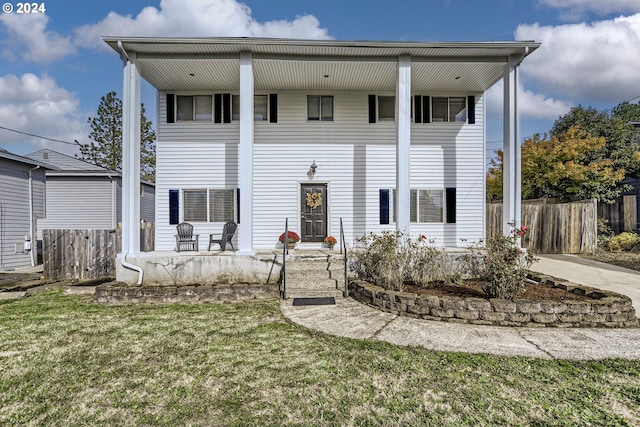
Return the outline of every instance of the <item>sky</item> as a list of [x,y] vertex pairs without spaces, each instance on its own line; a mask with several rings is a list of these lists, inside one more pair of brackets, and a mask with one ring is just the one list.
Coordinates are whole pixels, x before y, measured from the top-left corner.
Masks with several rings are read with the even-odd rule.
[[[0,147],[21,156],[44,147],[71,155],[80,154],[74,140],[87,144],[90,130],[87,119],[95,116],[101,97],[110,91],[122,94],[122,63],[117,54],[101,40],[101,36],[126,36],[209,37],[238,36],[349,40],[415,41],[498,41],[533,40],[542,44],[520,67],[519,96],[521,138],[549,132],[555,120],[576,105],[591,106],[601,110],[613,108],[623,101],[640,102],[640,0],[219,0],[49,0],[38,3],[38,13],[18,13],[19,2],[2,0],[4,9],[0,14]],[[489,159],[502,145],[502,85],[500,81],[487,92],[487,155]],[[141,95],[149,119],[155,123],[155,89],[143,81]]]

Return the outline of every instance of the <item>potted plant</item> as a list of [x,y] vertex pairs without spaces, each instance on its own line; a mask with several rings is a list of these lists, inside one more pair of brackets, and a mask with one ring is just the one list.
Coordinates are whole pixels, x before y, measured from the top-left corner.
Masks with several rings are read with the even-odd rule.
[[333,248],[337,243],[337,239],[333,236],[329,236],[324,239],[324,243],[328,246],[330,250],[333,250]]
[[[288,236],[287,243],[290,248],[291,248],[295,247],[296,243],[300,241],[300,238],[298,234],[292,231],[288,231]],[[284,244],[285,237],[283,232],[279,237],[279,241]]]

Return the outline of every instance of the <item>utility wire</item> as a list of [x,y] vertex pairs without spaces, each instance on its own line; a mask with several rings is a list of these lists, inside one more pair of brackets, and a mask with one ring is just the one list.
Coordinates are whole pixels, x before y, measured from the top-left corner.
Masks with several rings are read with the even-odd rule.
[[0,129],[6,130],[12,132],[29,136],[47,140],[49,141],[67,144],[77,146],[81,145],[80,143],[76,142],[70,142],[51,138],[34,134],[21,131],[1,126],[0,125]]

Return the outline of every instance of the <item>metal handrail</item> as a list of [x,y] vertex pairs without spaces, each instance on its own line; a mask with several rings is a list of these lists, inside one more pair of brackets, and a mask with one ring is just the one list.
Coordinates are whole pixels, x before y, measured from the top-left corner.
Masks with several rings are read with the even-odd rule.
[[[343,254],[344,266],[344,285],[343,296],[346,298],[349,294],[348,288],[347,259],[348,258],[346,242],[344,234],[342,217],[340,217],[340,254]],[[342,253],[344,248],[344,254]]]
[[285,218],[285,228],[283,240],[283,257],[281,273],[281,284],[280,295],[283,300],[286,300],[286,256],[288,253],[288,218]]

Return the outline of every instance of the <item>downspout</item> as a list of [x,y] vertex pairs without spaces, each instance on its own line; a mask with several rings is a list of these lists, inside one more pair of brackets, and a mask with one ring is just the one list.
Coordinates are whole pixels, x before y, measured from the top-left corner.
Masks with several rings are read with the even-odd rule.
[[136,271],[138,273],[138,277],[137,286],[141,286],[142,285],[143,277],[143,269],[140,267],[133,264],[127,262],[126,259],[128,252],[124,252],[122,256],[121,261],[121,265],[126,268],[132,270]]
[[39,164],[33,168],[29,169],[28,178],[29,190],[28,188],[29,196],[29,234],[31,246],[30,255],[31,266],[34,267],[36,266],[35,252],[37,252],[37,241],[34,246],[34,232],[33,209],[34,211],[33,202],[33,196],[32,171],[36,170],[40,168]]
[[[126,268],[138,272],[138,278],[137,285],[140,286],[142,285],[143,277],[143,269],[140,267],[133,264],[127,262],[126,259],[128,252],[128,248],[122,255],[121,261],[121,265]],[[118,47],[122,55],[123,61],[129,61],[129,57],[124,48],[121,41],[118,41]],[[125,89],[126,87],[126,82],[125,83]]]

